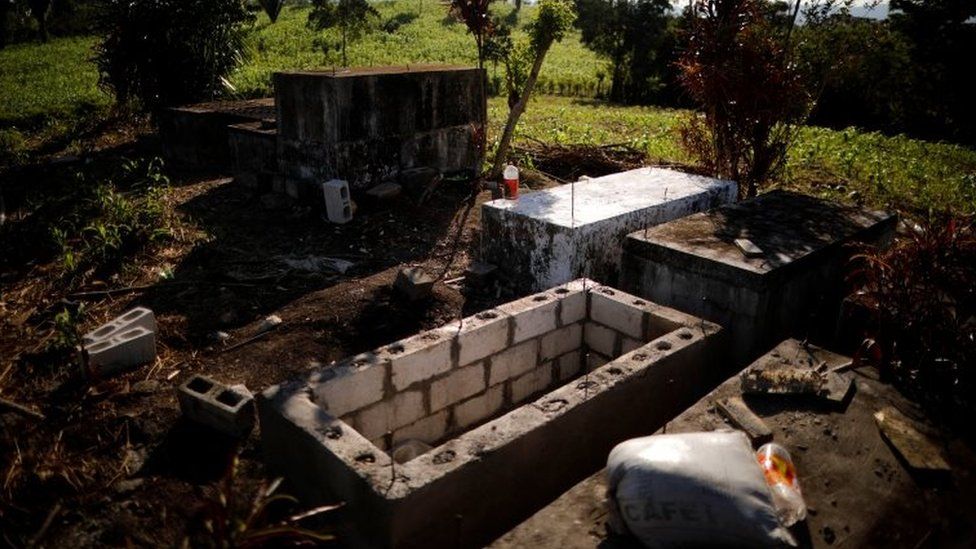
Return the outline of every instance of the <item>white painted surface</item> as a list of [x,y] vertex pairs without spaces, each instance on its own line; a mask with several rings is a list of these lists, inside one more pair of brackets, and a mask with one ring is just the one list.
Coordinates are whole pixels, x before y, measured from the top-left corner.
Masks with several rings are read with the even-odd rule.
[[605,283],[616,284],[621,262],[623,242],[627,234],[734,201],[738,195],[736,182],[702,177],[659,168],[642,168],[523,195],[517,201],[497,200],[484,203],[482,213],[486,261],[496,264],[512,278],[534,290],[547,289],[580,277],[589,277]]
[[567,228],[575,228],[609,219],[638,210],[656,207],[666,208],[684,198],[708,192],[715,192],[737,188],[734,182],[709,178],[661,168],[641,168],[522,195],[518,200],[499,199],[489,202],[485,205]]

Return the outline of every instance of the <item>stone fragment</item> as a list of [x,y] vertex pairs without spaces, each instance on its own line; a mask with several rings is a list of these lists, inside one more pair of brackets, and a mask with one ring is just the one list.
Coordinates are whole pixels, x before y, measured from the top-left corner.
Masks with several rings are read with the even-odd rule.
[[393,182],[385,182],[371,188],[365,192],[367,195],[377,200],[389,200],[398,196],[401,194],[402,188],[400,184]]
[[435,280],[432,276],[422,269],[418,267],[412,267],[400,270],[394,284],[395,289],[409,301],[418,301],[427,297],[431,294]]

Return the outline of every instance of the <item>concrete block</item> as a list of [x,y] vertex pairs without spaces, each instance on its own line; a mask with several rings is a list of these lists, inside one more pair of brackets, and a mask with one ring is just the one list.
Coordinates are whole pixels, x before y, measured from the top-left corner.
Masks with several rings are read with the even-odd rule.
[[514,343],[519,343],[551,331],[557,327],[557,311],[559,303],[555,296],[547,293],[541,293],[501,305],[498,309],[512,316],[514,324]]
[[582,326],[579,322],[554,331],[543,336],[540,340],[540,360],[544,362],[555,358],[568,352],[579,348],[582,343]]
[[136,327],[141,327],[154,333],[158,332],[157,323],[153,311],[147,308],[141,307],[136,307],[126,312],[94,330],[85,334],[82,339],[84,345],[88,345],[100,340],[106,339],[123,330]]
[[363,353],[324,370],[312,379],[318,382],[314,387],[315,400],[318,405],[336,417],[340,417],[384,399],[384,384],[389,366],[387,361],[371,353]]
[[[309,399],[304,379],[265,390],[260,400],[262,443],[270,469],[289,477],[298,495],[312,505],[338,500],[346,501],[344,539],[351,546],[390,547],[482,547],[604,465],[607,453],[622,440],[655,431],[707,391],[720,379],[725,339],[721,327],[686,316],[662,341],[671,344],[669,349],[630,354],[588,374],[587,381],[565,382],[554,388],[547,378],[566,376],[579,367],[579,351],[570,351],[555,361],[539,364],[537,355],[538,337],[519,344],[534,351],[505,367],[507,350],[486,359],[492,374],[505,378],[516,365],[532,366],[503,382],[393,432],[395,439],[417,439],[438,447],[392,468],[390,456],[377,450],[374,443],[387,444],[378,438],[368,439],[322,410]],[[532,490],[511,490],[512,479],[532,479]],[[418,386],[426,389],[443,375],[431,378]],[[465,517],[451,528],[443,527],[459,515]],[[550,392],[534,402],[528,401],[549,388]],[[524,399],[520,403],[512,402],[512,396]]]
[[255,413],[253,399],[250,393],[240,387],[229,387],[206,376],[194,375],[177,388],[177,396],[183,415],[188,419],[234,437],[246,435],[255,425]]
[[590,294],[590,319],[636,339],[644,339],[644,320],[645,312],[638,306],[646,304],[645,300],[608,287],[600,287],[593,290]]
[[489,283],[495,276],[497,269],[496,265],[474,261],[469,266],[465,272],[465,283],[470,286],[475,287],[482,287]]
[[422,391],[405,391],[394,395],[391,399],[382,401],[356,413],[355,422],[358,431],[366,438],[373,439],[383,436],[387,433],[414,422],[425,416],[425,412]]
[[456,337],[459,348],[458,365],[468,365],[504,350],[508,344],[508,335],[511,316],[499,310],[495,309],[481,312],[460,321],[453,322],[437,330],[445,333],[449,337]]
[[91,374],[97,377],[107,376],[126,371],[140,365],[155,361],[156,355],[156,338],[155,333],[143,327],[139,326],[115,332],[109,337],[98,340],[91,344],[84,347],[84,352],[87,356],[87,363]]
[[398,391],[405,389],[414,383],[432,378],[449,370],[456,365],[452,361],[451,350],[453,338],[438,330],[434,330],[420,334],[391,345],[384,350],[384,355],[390,359],[393,386]]
[[646,344],[644,342],[633,339],[626,337],[622,337],[621,346],[621,355],[626,354],[639,348]]
[[[322,188],[326,209],[326,217],[331,223],[343,224],[352,220],[352,206],[348,183],[345,180],[333,179],[322,183]],[[296,189],[294,198],[298,198]],[[287,194],[291,195],[291,191]]]
[[593,351],[590,351],[586,357],[586,371],[591,372],[605,365],[610,361],[608,357]]
[[474,364],[451,372],[444,377],[432,382],[429,390],[431,411],[436,411],[481,392],[486,388],[484,364]]
[[504,403],[504,385],[497,385],[487,389],[484,393],[469,399],[455,406],[454,411],[454,416],[456,424],[461,428],[466,428],[474,424],[484,420],[492,416],[501,408]]
[[490,365],[489,385],[493,386],[535,368],[538,362],[538,350],[539,344],[538,340],[531,340],[514,346],[507,350],[492,357]]
[[546,389],[552,381],[552,368],[550,364],[544,364],[544,365],[529,372],[516,379],[511,382],[511,387],[512,403],[518,403],[524,401],[525,399]]
[[430,416],[423,418],[418,421],[397,430],[393,434],[393,440],[394,444],[404,440],[412,439],[416,439],[432,445],[446,435],[447,431],[448,410],[443,410]]
[[433,289],[435,279],[420,267],[412,267],[403,269],[399,271],[394,283],[394,287],[398,293],[410,301],[417,301],[429,297]]
[[577,350],[566,354],[560,357],[557,362],[558,377],[560,381],[564,381],[573,377],[578,374],[582,367],[582,358],[581,351]]
[[584,278],[575,280],[553,289],[551,293],[554,293],[560,302],[561,309],[560,314],[560,324],[564,326],[581,321],[587,316],[587,290],[591,289],[597,285],[595,282]]
[[481,220],[484,238],[484,260],[494,263],[519,287],[541,290],[584,276],[609,284],[616,283],[620,271],[624,237],[629,233],[734,201],[738,195],[736,183],[656,168],[642,168],[522,195],[518,201],[494,200],[483,204]]
[[606,356],[613,356],[615,353],[615,344],[617,336],[617,332],[613,330],[592,322],[586,322],[584,332],[584,341],[590,349]]

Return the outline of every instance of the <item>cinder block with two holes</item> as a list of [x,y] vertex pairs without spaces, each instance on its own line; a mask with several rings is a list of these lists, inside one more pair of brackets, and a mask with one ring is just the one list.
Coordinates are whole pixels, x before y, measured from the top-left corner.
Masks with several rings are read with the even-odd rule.
[[194,375],[177,389],[178,398],[183,415],[188,419],[234,437],[244,436],[253,429],[255,422],[255,415],[252,395],[237,387],[230,387],[205,376]]
[[141,327],[154,333],[157,333],[157,326],[154,314],[150,309],[143,307],[136,307],[115,318],[109,322],[104,324],[95,330],[87,333],[83,336],[83,344],[87,346],[96,342],[106,339],[123,330],[129,328]]

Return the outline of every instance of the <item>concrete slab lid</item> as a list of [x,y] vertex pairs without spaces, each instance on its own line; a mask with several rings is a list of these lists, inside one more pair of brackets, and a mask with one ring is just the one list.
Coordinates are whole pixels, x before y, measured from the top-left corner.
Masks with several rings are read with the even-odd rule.
[[623,215],[634,211],[659,205],[733,183],[662,168],[640,168],[565,185],[543,191],[527,193],[515,201],[503,199],[486,202],[485,207],[506,210],[512,213],[538,219],[556,225],[573,228]]
[[[893,224],[897,218],[895,214],[844,205],[789,191],[775,190],[753,199],[717,208],[709,212],[699,213],[628,235],[627,248],[638,255],[684,255],[690,261],[706,260],[726,270],[736,271],[747,278],[765,275],[793,267],[812,254],[831,246],[843,245],[867,230]],[[748,239],[764,252],[756,257],[747,257],[734,242],[741,238]]]
[[168,110],[199,113],[214,113],[234,115],[253,120],[273,120],[275,116],[275,101],[273,97],[255,99],[237,100],[227,100],[213,101],[172,107]]
[[389,75],[411,73],[437,72],[467,70],[480,70],[476,67],[465,65],[437,64],[410,64],[408,65],[395,65],[368,67],[328,68],[313,70],[298,70],[282,71],[278,74],[289,75],[314,76],[322,76],[339,78],[369,75]]

